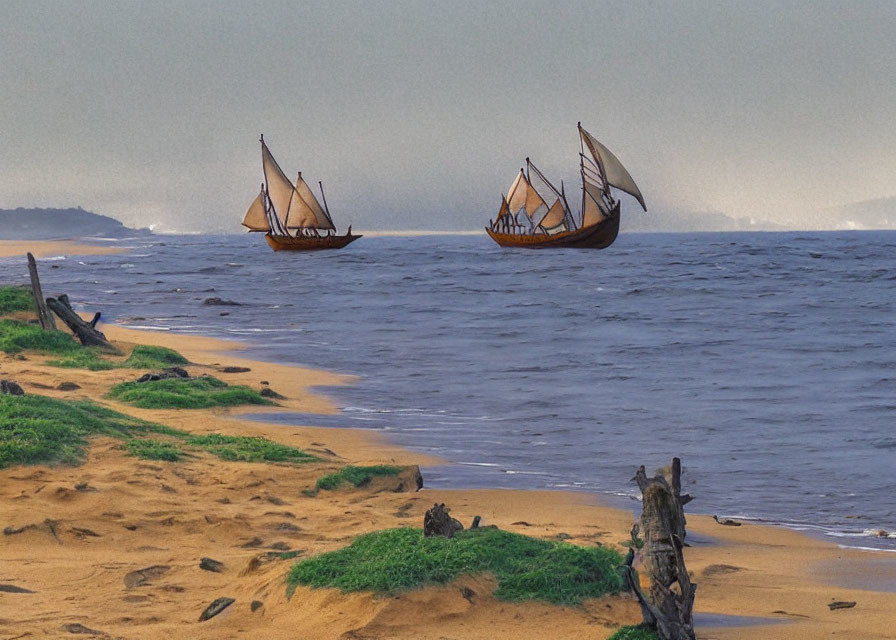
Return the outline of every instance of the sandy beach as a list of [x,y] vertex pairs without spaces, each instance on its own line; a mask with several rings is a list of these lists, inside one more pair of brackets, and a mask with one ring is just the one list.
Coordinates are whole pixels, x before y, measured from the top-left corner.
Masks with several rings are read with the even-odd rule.
[[[438,461],[395,446],[366,432],[307,426],[283,427],[242,419],[238,410],[141,410],[104,398],[111,384],[136,378],[135,370],[88,371],[47,366],[47,357],[29,354],[26,361],[2,355],[2,378],[17,380],[28,393],[68,399],[90,399],[119,411],[190,432],[262,436],[318,454],[325,462],[303,465],[228,462],[203,454],[176,463],[147,461],[127,456],[119,440],[94,438],[86,463],[77,467],[22,466],[0,470],[0,523],[5,529],[0,546],[0,583],[28,590],[29,594],[0,591],[0,638],[67,637],[86,628],[102,638],[197,638],[514,638],[606,638],[620,625],[640,622],[638,604],[626,594],[590,601],[578,608],[535,603],[509,604],[490,596],[495,583],[486,575],[388,597],[301,588],[288,600],[283,576],[295,560],[281,559],[269,551],[294,550],[303,558],[344,546],[361,533],[398,526],[421,526],[423,514],[434,502],[445,502],[466,526],[478,514],[484,523],[531,536],[621,547],[638,512],[606,507],[589,494],[486,490],[397,492],[386,478],[364,488],[305,495],[319,477],[348,464],[390,463],[424,466]],[[762,618],[762,624],[733,627],[698,626],[698,637],[707,639],[848,638],[854,640],[891,638],[896,602],[896,560],[891,554],[846,549],[787,530],[750,524],[722,526],[709,517],[692,515],[687,527],[694,540],[685,557],[698,586],[696,609],[701,619],[718,625],[722,615]],[[333,402],[311,391],[310,386],[352,384],[349,376],[253,360],[240,354],[245,345],[202,337],[132,330],[106,325],[103,332],[125,351],[134,343],[166,346],[181,352],[192,364],[187,368],[193,376],[205,373],[258,389],[263,382],[287,398],[266,411],[335,412]],[[197,622],[202,611],[219,596],[237,601],[212,620]],[[220,574],[200,569],[201,557],[224,563]],[[855,601],[853,608],[829,610],[831,601]],[[61,382],[77,382],[79,390],[60,391]],[[223,367],[241,367],[249,370],[225,374]]]
[[36,258],[63,255],[107,255],[125,252],[123,248],[109,246],[93,245],[64,240],[29,241],[15,240],[0,240],[0,258],[22,256],[30,251]]

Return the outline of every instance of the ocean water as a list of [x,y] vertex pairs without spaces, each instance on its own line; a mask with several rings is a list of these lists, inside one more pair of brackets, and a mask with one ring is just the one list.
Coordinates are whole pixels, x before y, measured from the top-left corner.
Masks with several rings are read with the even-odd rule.
[[[279,415],[277,422],[375,429],[398,443],[443,457],[449,464],[423,471],[429,486],[575,489],[631,501],[638,493],[631,479],[638,465],[659,468],[675,456],[683,458],[685,490],[696,496],[689,511],[759,519],[839,538],[845,544],[896,549],[896,539],[874,537],[872,531],[896,529],[896,232],[794,233],[624,234],[605,251],[535,251],[499,249],[486,236],[366,237],[340,252],[273,254],[260,236],[165,236],[120,241],[129,254],[39,260],[45,294],[67,291],[76,305],[124,325],[248,340],[257,358],[307,365],[361,376],[355,385],[325,390],[343,410],[336,416]],[[0,259],[2,281],[28,281],[24,259]],[[203,305],[210,296],[238,302],[239,306]]]

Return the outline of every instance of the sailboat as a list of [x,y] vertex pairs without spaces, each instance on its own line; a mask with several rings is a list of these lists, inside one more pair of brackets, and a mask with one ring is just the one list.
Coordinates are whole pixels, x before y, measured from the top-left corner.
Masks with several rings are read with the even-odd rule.
[[251,232],[264,232],[266,240],[274,251],[287,250],[317,250],[342,248],[362,236],[352,235],[350,225],[345,235],[336,235],[335,226],[330,215],[321,183],[319,182],[322,204],[317,199],[299,171],[294,185],[286,176],[270,152],[262,135],[260,140],[262,153],[262,166],[265,180],[258,195],[249,207],[241,224]]
[[619,232],[621,202],[612,196],[611,187],[633,196],[646,212],[644,197],[626,169],[613,154],[578,123],[580,142],[580,171],[582,179],[582,198],[581,213],[577,216],[572,213],[567,200],[564,186],[558,191],[527,157],[525,170],[521,168],[502,203],[497,217],[486,230],[490,237],[502,247],[542,248],[563,247],[605,249],[614,242]]

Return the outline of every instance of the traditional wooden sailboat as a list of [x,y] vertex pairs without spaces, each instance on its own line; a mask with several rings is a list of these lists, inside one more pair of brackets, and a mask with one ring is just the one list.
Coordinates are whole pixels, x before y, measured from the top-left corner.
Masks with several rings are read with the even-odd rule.
[[552,247],[563,247],[603,249],[610,246],[618,235],[620,219],[620,201],[613,198],[610,187],[618,189],[635,197],[646,212],[646,205],[639,189],[626,169],[612,153],[578,123],[581,146],[580,155],[580,170],[582,178],[582,204],[580,216],[574,216],[567,201],[564,186],[558,191],[527,157],[525,170],[521,169],[502,202],[497,218],[485,229],[490,237],[503,247],[543,248]]
[[261,135],[262,163],[265,181],[261,186],[261,191],[249,208],[242,223],[251,232],[265,232],[265,238],[273,250],[317,250],[342,248],[362,236],[352,235],[350,226],[345,236],[336,235],[335,228],[327,206],[322,185],[319,181],[323,205],[317,199],[299,172],[295,184],[289,181],[271,154]]

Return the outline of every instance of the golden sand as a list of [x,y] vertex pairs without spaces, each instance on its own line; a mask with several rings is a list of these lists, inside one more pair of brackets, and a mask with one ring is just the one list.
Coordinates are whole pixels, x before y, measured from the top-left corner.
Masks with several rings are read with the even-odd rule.
[[125,249],[118,247],[83,244],[64,240],[52,240],[40,241],[30,240],[26,241],[14,240],[0,240],[0,257],[8,257],[23,256],[30,251],[35,257],[43,257],[63,255],[104,255],[122,253]]
[[[422,524],[423,512],[435,502],[445,502],[465,525],[480,514],[484,523],[542,538],[568,538],[572,543],[616,545],[626,539],[635,514],[601,505],[590,495],[544,491],[443,490],[397,493],[375,483],[365,489],[303,494],[322,475],[349,463],[429,464],[437,461],[392,445],[365,432],[304,426],[286,427],[245,420],[232,410],[141,410],[107,400],[103,395],[113,383],[137,377],[133,369],[95,372],[47,367],[38,355],[22,361],[0,355],[2,377],[16,380],[30,393],[95,400],[120,411],[193,432],[260,435],[314,452],[327,462],[304,465],[229,463],[205,454],[176,463],[144,461],[126,456],[118,440],[94,438],[87,462],[79,467],[22,467],[0,470],[0,526],[8,529],[0,540],[0,584],[15,585],[35,593],[0,592],[0,638],[68,638],[75,623],[115,638],[428,639],[508,639],[607,638],[618,625],[640,621],[638,605],[627,595],[594,600],[581,607],[559,607],[538,603],[510,604],[493,599],[491,578],[481,576],[389,597],[300,588],[287,600],[284,577],[293,561],[266,556],[272,548],[298,550],[305,557],[344,546],[359,534],[382,528]],[[698,586],[696,608],[699,612],[770,618],[783,624],[698,631],[700,639],[879,639],[896,637],[896,593],[836,586],[858,562],[896,562],[889,554],[846,550],[787,530],[751,525],[725,527],[704,516],[690,516],[687,530],[714,541],[686,549],[686,560]],[[326,372],[255,361],[236,355],[241,345],[220,340],[104,326],[105,335],[126,349],[128,341],[165,346],[181,351],[191,362],[190,374],[212,373],[226,381],[258,388],[264,380],[287,398],[279,409],[325,414],[336,410],[328,399],[309,391],[309,386],[347,384],[352,379]],[[219,596],[237,601],[212,620],[197,622],[202,610]],[[199,567],[204,556],[224,563],[223,573],[213,573]],[[65,380],[81,385],[76,391],[35,388],[35,383],[53,388]],[[856,601],[854,609],[828,610],[831,600]],[[224,366],[248,367],[249,372],[225,374]]]

